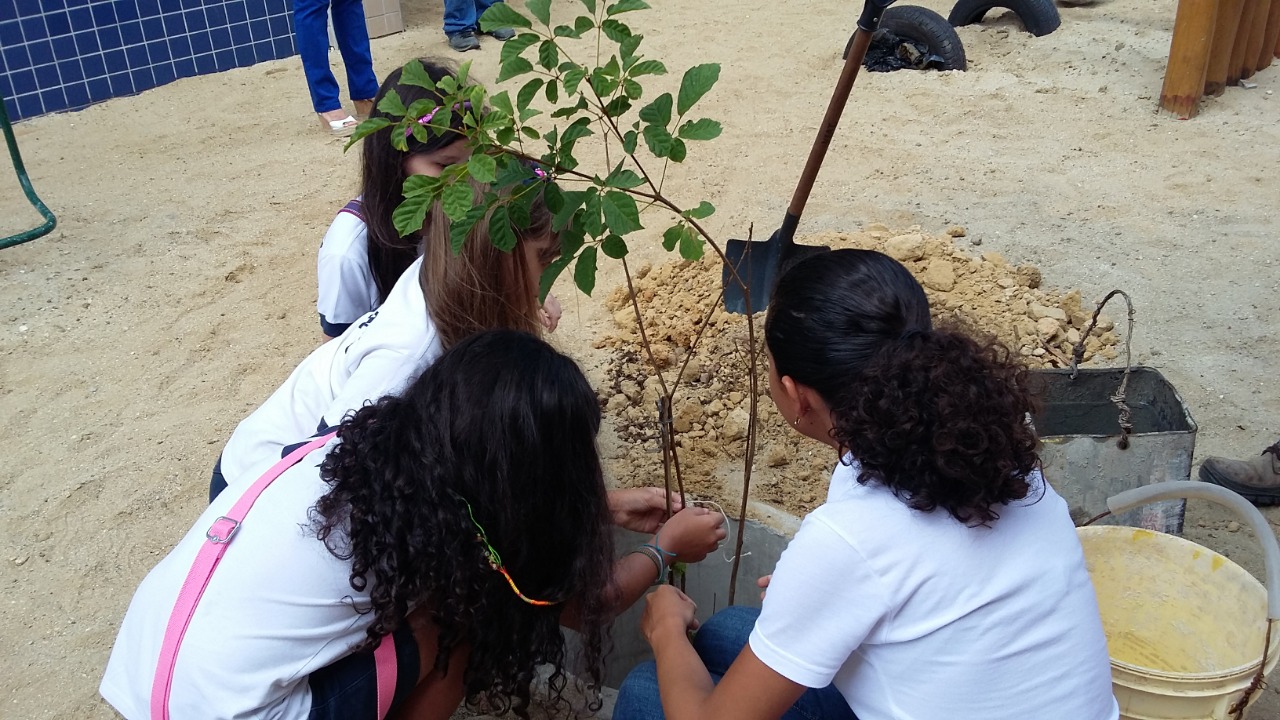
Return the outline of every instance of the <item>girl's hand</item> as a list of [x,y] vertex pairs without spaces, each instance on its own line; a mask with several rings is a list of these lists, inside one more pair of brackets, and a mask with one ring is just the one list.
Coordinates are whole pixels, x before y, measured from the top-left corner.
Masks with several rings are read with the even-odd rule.
[[555,331],[562,314],[562,308],[556,297],[552,294],[548,293],[540,311],[540,318],[543,325],[550,332]]
[[758,578],[756,582],[757,587],[761,588],[760,599],[764,601],[767,591],[767,587],[769,586],[771,579],[771,574]]
[[[635,532],[650,534],[658,531],[667,515],[667,494],[663,489],[654,487],[612,490],[608,494],[608,504],[615,525]],[[678,495],[672,492],[670,499],[672,513],[682,510],[683,506]]]
[[687,595],[672,585],[662,585],[646,597],[646,605],[641,624],[642,632],[651,646],[664,637],[684,637],[687,630],[697,629],[699,624],[695,616],[697,606]]
[[716,549],[727,534],[724,526],[724,515],[702,507],[688,507],[673,515],[662,527],[655,537],[655,543],[668,553],[673,553],[675,557],[668,561],[691,563],[700,561]]

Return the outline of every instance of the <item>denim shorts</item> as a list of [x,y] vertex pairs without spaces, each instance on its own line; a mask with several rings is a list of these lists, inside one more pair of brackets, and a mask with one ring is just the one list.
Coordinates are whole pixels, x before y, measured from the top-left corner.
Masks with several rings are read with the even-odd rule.
[[[347,656],[326,667],[311,674],[308,679],[312,695],[312,705],[308,720],[381,720],[377,715],[377,676],[373,652],[365,651]],[[392,706],[392,712],[405,702],[417,684],[420,672],[419,648],[411,629],[405,624],[382,642],[394,641],[397,661],[397,681]]]

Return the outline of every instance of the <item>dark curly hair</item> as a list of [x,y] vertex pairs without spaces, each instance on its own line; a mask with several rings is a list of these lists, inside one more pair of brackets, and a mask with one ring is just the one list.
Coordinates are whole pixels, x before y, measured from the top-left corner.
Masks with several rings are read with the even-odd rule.
[[[599,686],[613,551],[605,488],[595,442],[601,416],[594,392],[575,363],[532,335],[514,331],[491,331],[472,336],[447,352],[400,396],[388,396],[353,413],[338,429],[339,442],[324,460],[319,471],[332,488],[312,508],[313,529],[334,555],[351,563],[350,584],[356,591],[368,591],[374,618],[361,649],[368,649],[406,622],[408,612],[424,607],[438,630],[439,643],[434,668],[447,674],[449,653],[461,645],[471,647],[463,675],[467,702],[487,701],[497,709],[526,717],[536,665],[550,664],[554,669],[550,688],[558,701],[565,684],[566,647],[559,625],[565,602],[572,598],[582,640],[585,677]],[[525,596],[559,602],[549,607],[532,606],[517,598],[501,574],[490,567],[467,505]]]
[[832,411],[832,435],[842,455],[850,452],[861,465],[860,483],[879,481],[917,511],[945,510],[962,523],[984,526],[998,519],[997,506],[1026,497],[1032,489],[1027,477],[1038,467],[1037,438],[1027,419],[1035,407],[1026,369],[994,337],[977,340],[958,327],[933,329],[924,290],[904,266],[883,254],[867,250],[845,249],[809,258],[795,265],[780,278],[766,318],[765,333],[776,373],[815,390]]

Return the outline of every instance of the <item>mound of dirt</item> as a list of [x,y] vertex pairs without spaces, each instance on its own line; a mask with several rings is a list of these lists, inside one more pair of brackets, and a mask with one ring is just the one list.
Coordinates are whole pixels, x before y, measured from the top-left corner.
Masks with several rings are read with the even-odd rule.
[[[735,514],[740,502],[751,393],[749,362],[752,343],[745,317],[726,313],[719,304],[720,264],[709,259],[697,263],[681,262],[637,268],[632,278],[644,331],[653,351],[653,363],[646,356],[627,287],[616,288],[606,302],[617,327],[596,345],[612,350],[601,400],[622,442],[611,475],[641,484],[660,483],[669,472],[674,487],[675,467],[664,468],[657,409],[664,387],[675,388],[670,427],[678,449],[677,460],[685,491],[696,497],[716,500]],[[975,257],[956,247],[955,238],[965,236],[964,228],[952,227],[944,234],[931,237],[916,226],[897,233],[882,225],[871,225],[856,233],[825,233],[802,238],[804,244],[879,250],[902,262],[920,280],[929,298],[935,322],[956,319],[969,327],[992,334],[1021,355],[1029,367],[1065,367],[1091,316],[1078,291],[1061,292],[1042,287],[1041,271],[1032,265],[1013,266],[995,252]],[[751,482],[751,515],[768,516],[760,502],[800,516],[820,504],[836,457],[832,450],[787,428],[768,397],[767,377],[760,361],[755,393],[758,398],[759,435]],[[1085,363],[1097,356],[1110,360],[1116,358],[1114,323],[1104,316],[1085,342]],[[763,317],[756,316],[755,347],[761,347]]]

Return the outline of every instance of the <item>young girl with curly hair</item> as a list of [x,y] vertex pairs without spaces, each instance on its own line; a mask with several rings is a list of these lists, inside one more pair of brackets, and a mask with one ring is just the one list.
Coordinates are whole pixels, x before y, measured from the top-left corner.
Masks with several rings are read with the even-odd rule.
[[[560,626],[568,623],[581,633],[582,677],[599,684],[605,624],[629,593],[632,600],[654,579],[653,564],[644,554],[623,557],[648,573],[637,588],[614,583],[610,514],[595,439],[601,419],[597,398],[576,364],[533,336],[511,330],[476,334],[451,348],[403,393],[361,408],[263,489],[234,527],[227,524],[243,493],[228,491],[215,500],[177,546],[142,581],[123,621],[100,691],[125,718],[259,717],[357,720],[379,717],[380,709],[408,718],[447,719],[462,700],[486,702],[525,718],[536,669],[548,664],[553,698],[564,688],[567,652]],[[680,513],[652,541],[691,562],[712,550],[698,526],[706,516]],[[190,584],[189,573],[205,545],[227,544],[191,614],[177,613]],[[385,675],[374,648],[394,652],[394,683],[379,700]],[[186,628],[174,650],[167,635],[175,620]]]
[[657,659],[634,670],[623,685],[614,720],[732,720],[820,719],[829,720],[1115,720],[1119,711],[1111,689],[1107,648],[1095,598],[1068,507],[1039,473],[1026,372],[1003,345],[932,325],[926,295],[905,267],[881,253],[842,249],[804,260],[781,277],[765,320],[770,392],[780,414],[796,431],[831,447],[839,457],[824,504],[807,516],[768,578],[761,611],[732,607],[708,619],[691,644],[686,630],[697,626],[694,603],[674,588],[660,588],[649,597],[642,627]]

